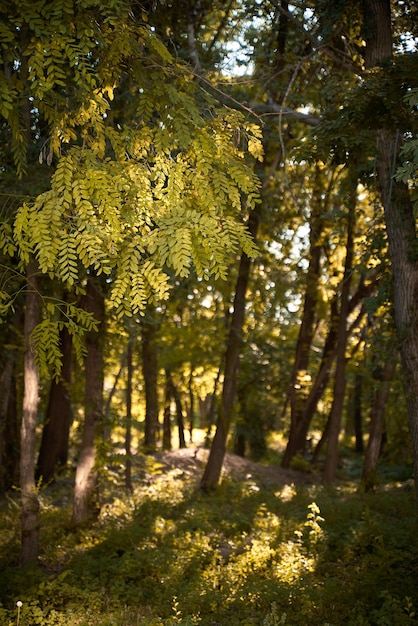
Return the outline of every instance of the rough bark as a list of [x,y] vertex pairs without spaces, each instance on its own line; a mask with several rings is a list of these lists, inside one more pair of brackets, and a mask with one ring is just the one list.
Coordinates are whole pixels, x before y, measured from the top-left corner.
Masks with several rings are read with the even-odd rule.
[[[400,147],[400,135],[396,128],[380,128],[376,134],[377,147],[376,160],[376,167],[384,212],[393,280],[394,316],[400,352],[404,386],[413,451],[416,500],[418,504],[418,262],[416,252],[416,224],[408,189],[406,185],[394,179]],[[389,0],[364,0],[364,35],[366,42],[366,67],[370,68],[392,57],[392,40],[390,4]]]
[[66,465],[68,458],[69,437],[70,429],[73,417],[70,393],[72,366],[72,339],[66,328],[60,333],[62,356],[62,367],[59,380],[53,380],[51,384],[48,404],[45,417],[40,448],[39,452],[36,476],[47,482],[53,479],[57,469]]
[[39,380],[34,351],[31,342],[31,335],[39,320],[40,300],[38,288],[37,265],[35,261],[30,261],[27,270],[27,291],[25,305],[24,334],[25,349],[24,356],[24,389],[21,434],[20,483],[22,508],[21,513],[21,564],[26,565],[37,560],[39,545],[39,503],[35,480],[36,427],[39,397]]
[[76,471],[73,507],[73,523],[77,525],[84,525],[97,517],[100,510],[98,494],[98,475],[96,465],[96,441],[103,411],[103,353],[102,344],[104,313],[104,297],[90,278],[87,283],[87,287],[84,305],[85,309],[93,314],[101,324],[98,332],[92,332],[87,335],[86,342],[87,351],[85,369],[85,411],[82,443]]

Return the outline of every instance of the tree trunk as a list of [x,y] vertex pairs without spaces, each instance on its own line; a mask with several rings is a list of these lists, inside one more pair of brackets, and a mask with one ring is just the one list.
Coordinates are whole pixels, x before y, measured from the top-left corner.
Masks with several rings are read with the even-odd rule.
[[[247,255],[242,254],[239,269],[235,293],[232,318],[228,338],[224,364],[224,378],[216,430],[200,486],[203,491],[208,492],[214,490],[218,486],[226,450],[229,431],[236,392],[236,384],[245,312],[246,293],[250,276],[251,260]],[[255,240],[259,219],[258,213],[254,210],[250,215],[249,224],[249,231]]]
[[[399,345],[405,393],[413,451],[416,500],[418,504],[418,264],[416,250],[416,223],[408,187],[394,179],[400,147],[400,134],[394,128],[382,128],[377,131],[377,145],[376,166],[384,211],[389,250],[392,267],[395,323]],[[390,4],[389,0],[364,0],[364,11],[366,50],[365,60],[367,69],[392,57],[392,40]]]
[[368,444],[367,444],[363,467],[362,478],[362,485],[366,491],[371,491],[375,485],[375,481],[377,465],[382,445],[383,428],[385,408],[390,391],[391,382],[392,382],[396,367],[396,352],[390,351],[388,355],[383,369],[376,377],[376,387],[373,394]]
[[0,496],[13,486],[18,484],[19,480],[19,474],[18,470],[20,457],[19,450],[20,446],[19,441],[19,427],[17,413],[17,400],[15,370],[15,366],[16,354],[15,350],[10,350],[7,355],[7,359],[0,376]]
[[21,434],[20,481],[22,509],[21,514],[22,521],[21,530],[21,564],[26,565],[37,560],[39,544],[39,503],[35,480],[36,426],[39,397],[39,380],[34,351],[31,344],[31,335],[39,320],[40,306],[37,272],[37,265],[35,261],[30,261],[27,270],[27,290],[25,306],[24,333],[25,348],[24,359],[24,389]]
[[165,399],[164,409],[163,428],[163,450],[172,450],[171,431],[171,402],[172,396],[171,391],[171,387],[169,379],[169,374],[166,369]]
[[354,392],[354,405],[353,409],[354,417],[355,451],[355,452],[360,454],[364,452],[363,431],[362,402],[362,376],[357,372],[355,377]]
[[188,382],[189,402],[188,416],[189,422],[189,432],[190,442],[193,442],[194,417],[195,409],[195,402],[193,390],[193,364],[191,364],[190,374]]
[[174,384],[170,371],[166,369],[167,382],[169,386],[170,390],[170,395],[174,400],[176,408],[176,419],[178,430],[179,444],[179,448],[185,448],[186,446],[184,431],[184,426],[183,411],[180,396],[176,387]]
[[125,444],[125,486],[128,491],[133,491],[132,476],[132,451],[131,447],[132,433],[132,392],[133,370],[133,338],[130,336],[128,340],[127,357],[127,375],[126,398],[126,421]]
[[[318,294],[320,275],[320,263],[322,251],[321,239],[324,227],[323,207],[319,199],[315,204],[315,209],[312,213],[310,227],[310,241],[309,264],[306,276],[306,286],[302,316],[297,343],[294,363],[289,388],[289,394],[291,414],[289,438],[283,460],[284,467],[288,466],[295,452],[302,452],[306,441],[306,437],[298,438],[300,424],[303,418],[304,409],[307,397],[307,389],[310,385],[310,378],[308,374],[308,370],[315,325],[315,316]],[[317,166],[317,179],[319,175],[319,166]],[[320,195],[318,190],[316,195]]]
[[73,417],[70,390],[72,367],[72,338],[65,327],[60,334],[62,355],[62,367],[59,380],[52,380],[51,384],[48,404],[43,428],[36,475],[38,479],[42,477],[44,482],[48,482],[53,479],[57,468],[65,466],[68,459],[69,435]]
[[106,401],[105,406],[103,413],[104,420],[103,429],[103,438],[105,442],[110,441],[111,437],[112,418],[111,411],[111,406],[113,398],[118,388],[119,381],[124,371],[126,362],[127,352],[125,350],[122,356],[119,369],[116,375],[111,389]]
[[357,180],[349,180],[348,204],[346,257],[341,294],[341,302],[339,315],[336,364],[333,399],[329,423],[328,441],[326,458],[323,478],[325,483],[329,484],[335,481],[338,462],[338,444],[340,432],[346,385],[346,353],[348,334],[347,328],[349,308],[349,299],[351,283],[354,248],[354,231],[357,187]]
[[337,309],[337,300],[335,297],[331,302],[330,325],[325,342],[321,361],[318,372],[307,397],[304,403],[303,410],[297,422],[291,430],[285,452],[282,461],[282,467],[288,468],[293,457],[299,453],[303,453],[305,447],[307,435],[312,419],[319,401],[329,381],[331,370],[336,354],[337,332],[337,322],[338,318]]
[[90,278],[87,285],[84,308],[94,314],[96,320],[102,323],[99,332],[89,332],[86,338],[87,352],[85,370],[85,415],[81,450],[77,465],[74,494],[73,509],[73,524],[82,525],[87,523],[98,516],[100,509],[98,494],[98,475],[96,465],[96,442],[103,409],[103,356],[102,341],[104,332],[103,325],[105,313],[104,304],[104,297]]
[[158,377],[157,333],[157,324],[155,320],[150,317],[141,321],[142,336],[142,368],[144,383],[146,408],[145,409],[145,425],[144,444],[147,450],[152,451],[156,449],[156,444],[159,424],[158,419],[159,412],[157,383]]
[[[336,357],[337,343],[338,314],[337,299],[331,300],[331,321],[324,347],[321,361],[318,372],[313,383],[308,396],[304,405],[304,410],[292,440],[289,440],[281,465],[285,468],[289,467],[292,459],[295,455],[304,450],[309,428],[320,400],[329,381],[331,374],[331,370]],[[351,299],[349,305],[349,313],[351,314],[362,299],[371,292],[374,287],[371,283],[366,289],[361,283]],[[357,316],[351,324],[348,332],[349,336],[357,326],[358,327],[365,314],[365,310],[363,307]],[[314,462],[316,462],[320,450],[314,452]]]

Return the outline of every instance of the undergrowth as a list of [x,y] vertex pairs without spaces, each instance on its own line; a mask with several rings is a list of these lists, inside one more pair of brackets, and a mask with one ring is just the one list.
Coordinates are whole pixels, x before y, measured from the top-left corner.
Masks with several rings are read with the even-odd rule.
[[101,518],[89,529],[72,529],[68,479],[62,479],[41,493],[41,554],[39,566],[30,570],[19,567],[19,500],[10,497],[2,503],[0,514],[0,625],[13,626],[166,626],[199,624],[203,626],[343,625],[362,626],[412,624],[417,622],[418,594],[418,546],[413,489],[406,483],[392,483],[373,494],[360,493],[351,482],[332,489],[310,485],[265,488],[249,475],[244,481],[225,480],[217,492],[207,497],[197,489],[197,478],[178,469],[156,475],[141,468],[133,494],[124,493],[122,477],[115,471],[103,486]]

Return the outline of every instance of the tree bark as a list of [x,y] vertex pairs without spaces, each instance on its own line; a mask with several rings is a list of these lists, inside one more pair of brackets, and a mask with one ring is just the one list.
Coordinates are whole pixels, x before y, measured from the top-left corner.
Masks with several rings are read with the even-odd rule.
[[[242,340],[242,334],[245,316],[246,293],[250,276],[251,260],[246,254],[242,254],[241,258],[236,286],[231,324],[228,336],[224,365],[224,379],[215,435],[211,447],[207,463],[200,484],[201,489],[205,492],[213,491],[218,486],[226,450],[228,437],[236,393],[236,386],[240,351]],[[259,219],[259,213],[255,210],[250,215],[248,229],[255,240]]]
[[40,306],[40,300],[38,288],[37,263],[33,260],[28,263],[27,274],[27,290],[25,306],[24,333],[25,350],[24,357],[24,389],[21,434],[20,481],[22,510],[21,515],[21,564],[27,565],[37,560],[39,547],[39,503],[35,480],[36,427],[39,397],[39,380],[34,351],[31,342],[31,335],[39,320]]
[[[282,462],[282,466],[286,468],[289,467],[292,459],[295,455],[304,450],[309,428],[320,399],[329,381],[333,364],[336,357],[337,343],[338,314],[337,299],[335,298],[331,303],[331,321],[326,340],[324,346],[323,353],[319,369],[304,405],[304,409],[299,424],[292,441],[289,440]],[[370,285],[366,288],[361,284],[351,299],[349,305],[349,313],[351,314],[358,305],[362,298],[372,291],[374,285]],[[365,314],[364,308],[362,308],[356,318],[351,324],[348,332],[349,336],[357,326],[358,327]],[[322,446],[322,439],[319,448],[315,449],[313,462],[317,461],[318,455]]]
[[173,381],[170,371],[166,369],[167,383],[169,386],[171,396],[174,400],[176,408],[176,419],[178,431],[179,443],[179,448],[186,448],[184,422],[182,405],[179,393]]
[[73,417],[70,391],[72,368],[72,338],[65,327],[60,334],[62,355],[62,367],[59,380],[52,380],[50,389],[49,400],[46,412],[38,460],[36,476],[47,482],[53,479],[57,468],[65,466],[68,459],[69,435]]
[[169,373],[166,369],[165,397],[164,406],[163,431],[163,450],[172,450],[171,431],[171,398],[172,400],[171,387],[169,377]]
[[159,425],[158,420],[159,412],[157,383],[158,373],[157,334],[157,324],[148,311],[149,318],[143,319],[141,323],[142,337],[142,370],[144,383],[146,408],[145,409],[145,422],[144,445],[150,451],[155,450]]
[[190,442],[193,442],[194,416],[195,418],[195,401],[193,389],[193,364],[191,364],[190,374],[188,382],[189,408],[188,406],[189,433]]
[[133,490],[132,477],[132,451],[131,447],[132,435],[132,394],[133,372],[133,337],[130,336],[128,340],[127,355],[127,375],[126,398],[126,420],[125,443],[125,486],[128,492]]
[[19,483],[19,471],[18,473],[20,455],[19,450],[20,446],[19,441],[19,426],[17,412],[17,401],[15,369],[16,351],[12,349],[8,353],[6,361],[0,376],[0,496],[13,486]]
[[330,484],[335,481],[338,463],[338,446],[346,385],[346,351],[348,335],[347,327],[349,308],[349,297],[351,284],[354,249],[354,231],[357,185],[357,180],[350,180],[348,184],[352,187],[348,190],[349,197],[348,205],[346,257],[341,294],[341,302],[339,316],[338,329],[336,365],[333,400],[329,422],[328,443],[323,478],[325,484]]
[[383,369],[375,376],[376,380],[376,388],[374,389],[369,432],[369,437],[363,465],[362,480],[362,484],[365,491],[371,491],[375,485],[376,473],[377,465],[382,445],[383,428],[385,408],[390,391],[391,382],[392,382],[396,367],[396,354],[392,349],[388,355]]
[[353,414],[355,441],[355,452],[360,454],[364,452],[363,433],[362,404],[362,377],[360,373],[356,372],[354,387],[354,401]]
[[[304,409],[308,385],[305,379],[310,379],[308,372],[312,342],[314,336],[316,305],[317,307],[320,273],[320,264],[322,252],[321,240],[325,222],[323,217],[324,209],[319,199],[321,191],[317,188],[318,201],[314,203],[314,209],[312,213],[310,225],[310,239],[309,262],[306,278],[306,284],[303,311],[296,348],[295,357],[289,388],[290,409],[291,409],[289,438],[283,460],[283,466],[287,466],[294,455],[293,450],[303,451],[305,444],[306,438],[298,439],[299,426],[303,418]],[[317,166],[317,179],[319,175],[319,166]]]
[[[82,444],[76,471],[73,507],[73,523],[77,525],[83,525],[98,517],[100,509],[98,494],[98,475],[96,465],[96,441],[103,410],[103,355],[102,342],[104,330],[102,325],[99,332],[89,332],[86,338],[87,352],[85,370],[85,412]],[[105,315],[104,296],[90,278],[87,283],[87,288],[84,305],[86,310],[94,314],[95,318],[103,325]]]
[[[376,166],[384,211],[390,258],[392,267],[394,310],[395,323],[400,351],[404,386],[413,451],[416,500],[418,505],[418,264],[416,250],[416,223],[408,188],[405,184],[394,180],[400,145],[400,133],[394,128],[380,128],[376,134],[377,145]],[[391,13],[389,0],[363,0],[366,49],[365,60],[368,69],[392,57]]]

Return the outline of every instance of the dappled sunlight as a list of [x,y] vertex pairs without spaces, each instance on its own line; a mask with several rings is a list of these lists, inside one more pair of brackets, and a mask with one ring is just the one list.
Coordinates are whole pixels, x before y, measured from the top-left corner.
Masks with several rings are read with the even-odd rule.
[[296,496],[297,492],[295,488],[295,485],[291,484],[292,485],[284,485],[280,490],[276,491],[274,495],[278,498],[282,500],[283,502],[287,502],[289,501]]
[[[102,494],[105,499],[100,518],[93,526],[75,529],[68,525],[70,509],[60,509],[60,499],[66,497],[66,487],[60,491],[59,481],[43,490],[42,526],[44,530],[41,569],[25,582],[16,578],[18,571],[5,562],[0,563],[8,572],[9,579],[0,593],[0,603],[18,584],[26,615],[31,616],[36,602],[43,606],[52,602],[56,613],[72,611],[75,625],[90,626],[94,621],[94,610],[114,616],[115,624],[139,624],[149,626],[179,624],[208,624],[207,620],[234,625],[269,623],[300,624],[299,615],[306,615],[307,623],[322,626],[327,620],[327,606],[334,604],[334,623],[363,623],[349,620],[349,615],[362,616],[362,601],[370,606],[370,599],[364,580],[372,589],[377,579],[389,595],[383,601],[386,611],[392,598],[391,615],[398,615],[409,602],[395,604],[394,596],[413,597],[412,581],[401,582],[394,568],[399,561],[412,572],[418,548],[410,539],[415,519],[400,518],[399,510],[407,510],[412,493],[405,488],[381,494],[377,503],[375,494],[367,496],[341,484],[337,489],[291,484],[272,489],[263,485],[262,479],[244,474],[240,481],[229,473],[217,492],[209,496],[202,494],[197,487],[198,477],[190,468],[174,467],[152,458],[136,463],[133,494],[122,495],[123,466],[104,484]],[[10,524],[18,514],[18,507],[9,511]],[[2,548],[8,535],[1,533]],[[56,625],[45,617],[45,626]]]

